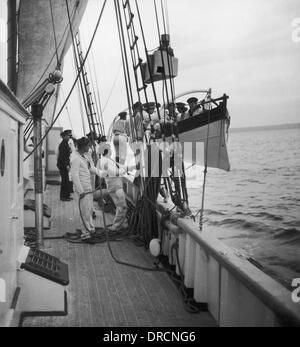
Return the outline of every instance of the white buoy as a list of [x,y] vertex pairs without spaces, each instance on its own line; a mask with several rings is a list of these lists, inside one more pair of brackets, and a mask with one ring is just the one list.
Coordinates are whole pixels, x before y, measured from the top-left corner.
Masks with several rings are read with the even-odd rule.
[[161,241],[158,239],[152,239],[149,245],[150,252],[153,257],[158,257],[160,255],[161,249]]

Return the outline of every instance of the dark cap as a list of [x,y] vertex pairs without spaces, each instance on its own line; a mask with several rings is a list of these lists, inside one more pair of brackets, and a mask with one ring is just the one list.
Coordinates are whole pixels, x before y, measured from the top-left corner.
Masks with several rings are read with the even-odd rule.
[[137,109],[142,107],[143,105],[139,102],[137,102],[133,105],[133,109]]
[[90,142],[88,138],[84,137],[83,137],[78,140],[77,141],[77,147],[78,149],[82,149],[86,146],[89,146],[90,144]]
[[186,104],[181,102],[177,102],[179,103],[176,103],[177,108],[182,108],[186,106]]
[[95,139],[96,137],[96,133],[92,131],[93,132],[88,133],[86,136],[87,138],[91,138],[93,136]]
[[61,133],[61,137],[68,136],[72,136],[72,130],[66,130]]
[[150,102],[143,104],[143,107],[146,109],[153,108],[157,107],[156,106],[155,102]]
[[127,114],[127,112],[121,112],[117,115],[122,119],[126,118]]
[[176,105],[176,104],[172,102],[168,104],[167,107],[168,108],[177,106]]
[[188,99],[187,102],[188,103],[197,103],[198,102],[198,98],[194,97],[192,97]]

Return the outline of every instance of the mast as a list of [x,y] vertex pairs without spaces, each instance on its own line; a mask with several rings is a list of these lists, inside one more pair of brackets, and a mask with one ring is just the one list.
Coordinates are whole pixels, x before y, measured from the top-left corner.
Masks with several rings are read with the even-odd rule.
[[[35,196],[35,224],[37,235],[37,248],[44,248],[43,233],[43,179],[42,156],[42,147],[40,144],[34,153],[34,174]],[[41,142],[42,134],[42,123],[43,109],[43,105],[37,103],[32,105],[32,113],[34,124],[34,129],[35,145]]]
[[16,94],[17,82],[17,0],[7,0],[7,7],[8,23],[7,21],[8,29],[7,52],[7,84],[14,94]]

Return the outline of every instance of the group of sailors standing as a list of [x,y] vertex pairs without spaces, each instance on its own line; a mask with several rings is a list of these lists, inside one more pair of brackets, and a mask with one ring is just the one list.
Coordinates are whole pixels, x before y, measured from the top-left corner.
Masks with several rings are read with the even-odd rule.
[[192,97],[187,100],[187,104],[182,102],[172,103],[174,102],[169,103],[163,107],[162,107],[160,103],[150,102],[143,104],[137,102],[133,108],[133,117],[139,113],[143,113],[143,119],[146,125],[150,122],[158,122],[159,118],[158,113],[160,114],[160,123],[166,123],[179,122],[190,118],[198,115],[204,112],[205,108],[205,104],[203,102],[199,103],[197,97]]
[[[127,205],[123,188],[123,184],[122,177],[128,172],[136,169],[136,166],[126,166],[115,161],[112,157],[112,153],[110,145],[105,142],[101,142],[97,145],[96,154],[97,159],[95,162],[95,147],[90,134],[77,140],[73,139],[71,130],[66,130],[61,134],[62,140],[58,148],[57,159],[57,164],[61,177],[61,182],[60,199],[65,202],[73,200],[71,196],[72,191],[74,190],[76,201],[79,207],[79,213],[81,220],[81,241],[85,243],[95,243],[95,227],[94,220],[95,216],[94,205],[94,200],[96,192],[95,187],[95,176],[99,178],[99,185],[103,186],[101,180],[105,179],[106,189],[102,191],[101,198],[104,193],[109,194],[116,207],[116,213],[112,225],[109,229],[112,231],[119,231],[128,228],[127,213]],[[70,183],[70,176],[72,180]]]
[[[133,106],[132,111],[133,121],[136,133],[137,140],[142,140],[144,134],[154,129],[155,132],[160,133],[163,127],[167,124],[174,124],[201,114],[208,108],[203,99],[203,101],[199,104],[197,97],[192,97],[187,100],[187,104],[182,102],[170,103],[162,107],[160,103],[150,102],[143,104],[137,101]],[[125,137],[130,137],[130,129],[128,120],[126,124],[127,116],[127,112],[120,112],[118,118],[114,123],[112,131],[113,134],[119,138],[115,139],[121,143],[125,142]]]

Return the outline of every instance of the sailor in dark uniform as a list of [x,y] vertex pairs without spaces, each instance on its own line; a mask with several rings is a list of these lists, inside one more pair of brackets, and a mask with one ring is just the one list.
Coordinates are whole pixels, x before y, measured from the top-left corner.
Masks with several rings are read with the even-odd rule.
[[189,106],[188,116],[189,118],[193,117],[202,113],[201,107],[202,106],[198,105],[198,99],[196,97],[192,97],[188,99],[187,102]]
[[71,150],[68,142],[72,136],[72,131],[70,130],[66,130],[60,135],[63,139],[59,146],[58,151],[57,167],[58,167],[61,176],[61,180],[60,199],[63,201],[71,201],[72,199],[70,196],[70,189],[71,187],[69,179],[70,163],[70,158]]

